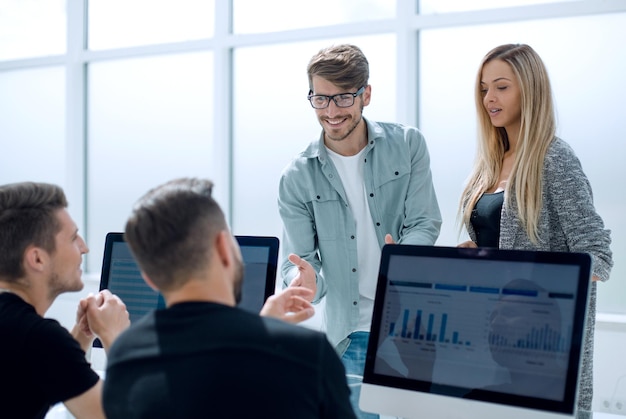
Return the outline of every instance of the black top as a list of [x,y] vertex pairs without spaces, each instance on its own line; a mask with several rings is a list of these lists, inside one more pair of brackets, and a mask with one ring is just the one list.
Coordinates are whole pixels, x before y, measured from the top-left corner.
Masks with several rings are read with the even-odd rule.
[[37,314],[35,308],[14,294],[3,291],[0,295],[0,358],[2,365],[0,376],[0,418],[44,418],[51,405],[68,400],[83,393],[93,387],[100,378],[91,368],[85,357],[85,353],[69,332],[55,320],[44,318]]
[[135,323],[116,340],[109,352],[103,396],[104,409],[108,418],[270,418],[274,419],[355,418],[350,402],[344,367],[324,334],[307,328],[260,316],[241,309],[213,303],[187,302],[150,313]]
[[499,244],[500,228],[501,212],[504,200],[504,191],[493,193],[484,193],[477,202],[472,212],[471,219],[472,226],[476,234],[477,247],[489,247],[498,248]]

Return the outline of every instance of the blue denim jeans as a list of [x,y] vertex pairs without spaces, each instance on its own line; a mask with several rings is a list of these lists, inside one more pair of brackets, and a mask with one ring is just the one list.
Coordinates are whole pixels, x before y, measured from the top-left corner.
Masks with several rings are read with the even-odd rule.
[[347,381],[351,391],[350,400],[357,418],[362,419],[379,419],[379,415],[361,411],[358,405],[364,369],[369,336],[369,332],[353,332],[348,337],[348,345],[341,357],[342,362],[345,368],[346,372]]

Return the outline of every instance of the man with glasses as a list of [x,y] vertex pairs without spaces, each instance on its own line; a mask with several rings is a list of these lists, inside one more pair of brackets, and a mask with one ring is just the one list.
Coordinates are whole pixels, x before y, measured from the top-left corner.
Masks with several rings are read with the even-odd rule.
[[305,286],[314,291],[313,304],[326,297],[325,329],[329,339],[342,357],[352,392],[351,398],[354,409],[361,418],[378,417],[360,411],[358,404],[375,294],[381,249],[385,243],[433,245],[439,236],[441,217],[432,181],[428,150],[423,136],[416,128],[390,123],[378,123],[362,117],[363,108],[370,103],[369,64],[361,49],[352,45],[337,45],[319,51],[308,63],[309,93],[308,98],[322,127],[322,134],[291,162],[281,175],[278,203],[284,227],[282,273],[284,286]]

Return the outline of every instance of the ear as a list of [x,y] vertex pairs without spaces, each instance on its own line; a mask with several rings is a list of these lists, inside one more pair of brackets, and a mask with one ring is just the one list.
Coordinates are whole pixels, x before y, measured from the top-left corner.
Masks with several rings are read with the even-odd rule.
[[371,85],[367,85],[362,95],[363,99],[363,106],[368,106],[370,102],[371,98]]
[[32,245],[27,247],[24,253],[23,260],[24,267],[26,271],[34,271],[39,273],[44,271],[50,259],[49,254],[43,249],[36,246]]
[[221,261],[222,265],[226,267],[230,266],[233,262],[232,245],[232,239],[230,233],[226,230],[222,230],[217,235],[214,243],[215,253],[217,260]]

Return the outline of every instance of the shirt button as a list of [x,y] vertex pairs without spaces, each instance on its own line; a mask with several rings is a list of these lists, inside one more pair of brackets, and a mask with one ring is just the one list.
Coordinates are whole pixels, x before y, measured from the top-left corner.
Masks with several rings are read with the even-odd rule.
[[354,239],[356,237],[353,235],[352,234],[351,239]]
[[395,174],[396,176],[400,174],[399,173],[398,171],[395,171]]
[[353,305],[356,306],[358,304],[357,301],[353,301]]
[[375,224],[378,226],[382,225],[378,222]]
[[352,272],[356,272],[356,268],[352,268]]
[[372,193],[370,193],[369,196],[372,197],[375,195]]

